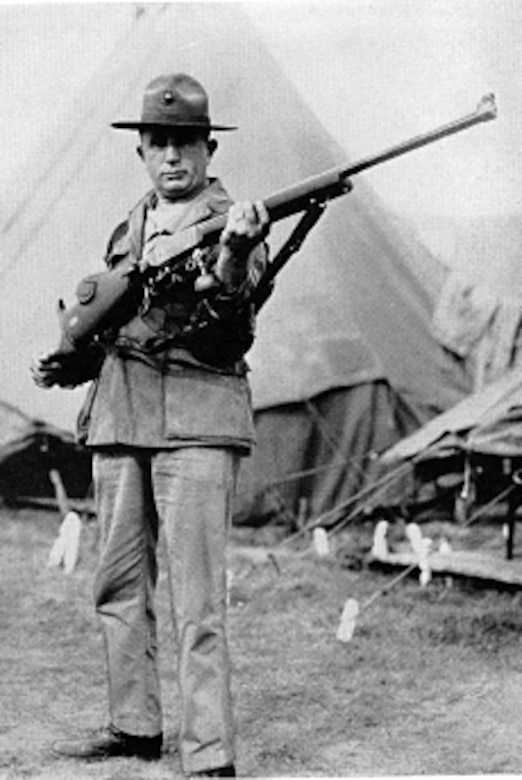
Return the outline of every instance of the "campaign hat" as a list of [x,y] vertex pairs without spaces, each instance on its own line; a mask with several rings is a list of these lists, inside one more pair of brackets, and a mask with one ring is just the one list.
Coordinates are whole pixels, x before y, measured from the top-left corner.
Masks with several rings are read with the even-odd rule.
[[141,116],[140,120],[112,122],[112,127],[119,129],[143,130],[161,127],[166,128],[179,128],[221,131],[236,130],[236,127],[216,124],[212,123],[209,114],[209,101],[207,93],[203,86],[194,78],[184,73],[173,73],[159,76],[150,82],[144,91]]

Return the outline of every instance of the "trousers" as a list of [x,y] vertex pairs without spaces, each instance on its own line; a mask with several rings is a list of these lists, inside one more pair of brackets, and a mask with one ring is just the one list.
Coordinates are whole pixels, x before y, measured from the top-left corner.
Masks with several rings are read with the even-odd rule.
[[157,548],[159,529],[164,528],[171,610],[177,645],[177,675],[180,699],[179,751],[184,772],[191,773],[235,762],[235,734],[230,685],[230,665],[225,626],[226,610],[226,543],[240,458],[232,448],[191,447],[168,450],[122,448],[94,452],[93,472],[100,531],[100,557],[94,583],[94,600],[104,636],[107,660],[109,712],[112,725],[129,734],[152,737],[162,731],[161,694],[157,663],[157,633],[154,594],[158,575]]

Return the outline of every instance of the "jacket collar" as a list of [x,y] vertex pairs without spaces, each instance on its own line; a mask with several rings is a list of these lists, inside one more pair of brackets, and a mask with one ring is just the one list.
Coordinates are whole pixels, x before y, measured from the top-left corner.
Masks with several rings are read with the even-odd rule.
[[[157,194],[152,189],[134,206],[129,215],[127,222],[127,230],[117,238],[111,248],[111,257],[122,256],[132,253],[136,258],[140,257],[143,241],[144,227],[148,209],[154,208],[157,202]],[[232,201],[218,178],[211,178],[207,186],[194,201],[193,208],[187,210],[186,218],[178,228],[185,228],[189,227],[218,215],[226,214]]]
[[[181,223],[177,225],[177,230],[185,229],[215,216],[226,214],[232,201],[218,178],[211,178],[207,186],[194,200],[187,209]],[[136,256],[140,255],[143,242],[144,227],[148,210],[155,207],[158,201],[157,193],[152,190],[145,195],[130,212],[128,222],[128,232],[119,240],[127,243],[127,251],[131,250]],[[114,253],[120,254],[122,248],[119,241]]]

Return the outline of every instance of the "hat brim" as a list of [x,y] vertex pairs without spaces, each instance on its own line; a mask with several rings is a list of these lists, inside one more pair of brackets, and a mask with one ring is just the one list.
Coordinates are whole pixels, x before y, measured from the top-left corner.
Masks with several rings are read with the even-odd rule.
[[160,122],[124,121],[112,122],[110,126],[116,129],[143,130],[158,128],[168,128],[173,130],[178,129],[188,129],[212,131],[234,131],[238,129],[237,127],[211,124],[178,122],[174,123]]

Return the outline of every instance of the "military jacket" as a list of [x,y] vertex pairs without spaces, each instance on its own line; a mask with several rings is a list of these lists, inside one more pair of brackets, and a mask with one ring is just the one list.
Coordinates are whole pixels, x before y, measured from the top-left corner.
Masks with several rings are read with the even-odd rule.
[[[139,313],[116,332],[106,337],[105,356],[98,376],[90,388],[78,422],[79,439],[94,448],[118,445],[154,448],[173,448],[183,446],[230,446],[248,452],[254,440],[254,433],[247,363],[232,352],[230,362],[222,357],[216,365],[207,358],[206,353],[183,338],[183,329],[192,315],[197,302],[192,290],[183,290],[153,303],[145,313]],[[155,205],[155,193],[150,193],[132,210],[128,220],[117,228],[110,241],[106,259],[109,268],[129,259],[139,260],[142,254],[147,211]],[[185,213],[175,230],[180,230],[226,212],[232,202],[218,180],[214,178]],[[241,332],[253,327],[253,315],[250,311],[245,319],[244,311],[239,320],[229,316],[223,328],[217,331],[219,341],[233,343],[238,337],[248,339],[250,334]],[[254,280],[261,275],[266,263],[266,247],[262,244],[251,253],[248,263],[249,277]],[[238,311],[244,304],[246,289],[245,285],[224,303],[228,313]],[[199,341],[207,339],[204,329]]]

